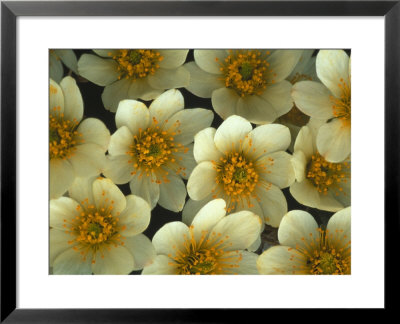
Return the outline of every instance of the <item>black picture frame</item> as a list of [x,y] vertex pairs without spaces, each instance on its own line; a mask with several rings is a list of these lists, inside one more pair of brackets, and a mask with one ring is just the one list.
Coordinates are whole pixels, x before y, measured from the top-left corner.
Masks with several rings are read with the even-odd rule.
[[[398,253],[391,242],[399,236],[399,179],[399,175],[400,75],[400,0],[394,1],[128,1],[81,2],[37,1],[5,1],[1,3],[1,322],[10,323],[77,323],[174,322],[190,323],[197,322],[233,322],[241,311],[261,312],[265,310],[215,309],[211,317],[210,310],[178,309],[24,309],[16,308],[16,247],[17,243],[16,222],[17,203],[16,198],[16,134],[17,129],[16,120],[16,39],[17,35],[16,20],[18,16],[214,16],[384,16],[385,22],[385,193],[385,309],[392,309],[396,300],[389,297],[399,282],[393,264]],[[252,314],[252,318],[257,318],[259,314]]]

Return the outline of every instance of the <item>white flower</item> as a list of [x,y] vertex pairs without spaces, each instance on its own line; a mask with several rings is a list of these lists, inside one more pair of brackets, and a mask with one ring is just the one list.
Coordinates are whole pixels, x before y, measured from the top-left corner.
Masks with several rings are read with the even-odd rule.
[[207,128],[195,135],[194,156],[198,164],[191,173],[187,185],[188,193],[191,199],[187,202],[183,211],[183,221],[189,225],[197,211],[209,201],[215,198],[223,198],[227,203],[227,211],[250,210],[261,217],[268,224],[277,228],[280,220],[287,211],[287,201],[280,188],[288,187],[294,180],[294,172],[290,161],[292,156],[285,152],[290,142],[290,133],[287,127],[277,124],[263,125],[252,129],[251,123],[239,116],[230,116],[217,129]]
[[137,99],[150,100],[155,98],[162,93],[165,89],[178,88],[188,85],[190,76],[188,71],[182,66],[186,59],[188,50],[161,50],[139,49],[105,49],[107,50],[93,50],[98,56],[90,54],[83,54],[79,60],[78,65],[78,69],[81,76],[100,86],[105,86],[102,96],[103,103],[106,109],[115,112],[120,101],[126,99]]
[[272,122],[289,111],[293,105],[290,93],[292,86],[286,79],[296,65],[303,51],[299,50],[277,50],[273,51],[263,50],[194,50],[195,61],[185,64],[191,75],[189,84],[186,88],[191,92],[200,97],[212,99],[212,104],[216,112],[224,119],[232,115],[239,115],[256,124],[263,124]]
[[319,152],[327,160],[334,163],[341,162],[349,156],[351,148],[351,82],[350,59],[344,51],[340,50],[322,50],[317,54],[316,65],[317,74],[322,83],[311,81],[302,81],[295,84],[292,90],[292,96],[297,107],[303,112],[313,118],[325,120],[329,120],[326,124],[321,127],[317,136],[317,147]]
[[[302,55],[300,58],[298,63],[290,75],[286,79],[293,85],[298,82],[306,80],[313,81],[319,81],[316,73],[316,69],[315,65],[316,57],[311,55],[316,51],[313,49],[309,50],[304,50]],[[306,115],[299,110],[293,102],[293,105],[289,112],[282,116],[277,119],[277,123],[280,123],[288,127],[291,133],[292,140],[290,145],[288,149],[293,153],[293,148],[294,142],[301,127],[306,125],[310,121],[310,117]]]
[[260,274],[320,274],[327,275],[331,274],[342,275],[351,273],[351,206],[339,211],[332,216],[329,220],[326,231],[319,228],[313,217],[308,213],[304,211],[298,210],[291,211],[283,217],[278,232],[278,236],[281,246],[275,246],[270,248],[261,254],[257,261],[257,266]]
[[74,50],[68,49],[59,49],[55,50],[50,50],[49,55],[49,70],[50,78],[54,80],[55,82],[59,83],[64,75],[64,70],[62,64],[63,63],[76,74],[78,74],[77,67],[77,60],[76,56],[73,51]]
[[110,133],[104,124],[100,120],[93,118],[87,118],[82,121],[83,111],[83,103],[81,94],[74,79],[70,77],[65,77],[59,85],[50,79],[49,135],[50,179],[50,198],[55,198],[64,194],[73,181],[76,176],[88,177],[98,175],[104,166],[106,161],[105,154],[110,138]]
[[335,212],[345,207],[350,206],[351,196],[351,185],[350,174],[351,163],[349,158],[340,163],[332,163],[325,160],[317,150],[315,141],[316,133],[320,131],[316,127],[304,126],[300,131],[295,142],[292,162],[297,180],[290,186],[290,192],[295,199],[300,203],[304,205],[323,210]]
[[118,130],[111,136],[110,144],[108,150],[109,164],[104,174],[118,184],[130,183],[130,187],[133,194],[143,197],[154,208],[157,202],[163,207],[176,212],[182,210],[186,196],[186,189],[182,178],[187,179],[195,165],[193,154],[193,139],[195,134],[211,124],[213,117],[213,112],[202,108],[184,109],[184,100],[182,94],[177,90],[173,89],[165,92],[151,103],[148,109],[143,103],[133,100],[124,100],[120,102],[115,118]]
[[87,178],[77,178],[69,190],[69,197],[62,197],[50,201],[50,265],[53,269],[53,274],[128,274],[134,270],[139,270],[151,262],[155,256],[155,252],[150,240],[145,235],[141,234],[148,226],[150,221],[150,207],[142,198],[132,195],[125,196],[109,179],[100,178],[95,180]]
[[158,255],[152,264],[144,268],[142,274],[239,274],[257,274],[256,262],[258,255],[244,250],[250,246],[260,233],[262,221],[258,216],[249,211],[243,211],[226,216],[226,205],[223,199],[217,199],[210,202],[199,211],[189,227],[181,222],[172,222],[165,225],[155,234],[152,242]]

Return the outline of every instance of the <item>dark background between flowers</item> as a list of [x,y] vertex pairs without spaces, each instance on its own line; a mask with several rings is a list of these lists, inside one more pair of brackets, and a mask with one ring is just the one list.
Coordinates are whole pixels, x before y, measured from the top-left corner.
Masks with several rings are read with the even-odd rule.
[[[116,131],[115,118],[115,114],[105,109],[103,105],[101,97],[104,87],[99,86],[81,77],[76,75],[63,64],[64,72],[64,76],[70,75],[74,77],[81,92],[84,104],[84,118],[92,117],[100,119],[107,127],[112,135]],[[151,218],[149,226],[143,233],[151,240],[155,233],[165,224],[169,222],[182,220],[182,212],[176,213],[163,208],[158,203],[151,213]],[[288,206],[288,211],[297,209],[304,210],[313,215],[318,224],[324,227],[333,213],[311,208],[298,203],[291,195],[288,188],[284,188],[283,192],[287,200]],[[213,111],[211,98],[201,98],[194,95],[184,88],[179,89],[184,98],[185,109],[198,108],[205,108]],[[279,244],[277,236],[277,229],[266,225],[262,237],[262,243],[256,253],[260,254],[265,250],[271,246]],[[217,129],[223,121],[214,111],[214,118],[211,126]],[[82,54],[87,53],[94,54],[93,50],[79,49],[74,50],[78,60]],[[117,185],[125,195],[131,194],[129,183],[122,185]],[[194,61],[193,50],[189,50],[186,62]],[[148,108],[151,101],[138,100],[144,102]],[[141,271],[134,271],[130,274],[141,274]],[[312,55],[317,55],[317,51]],[[346,51],[349,55],[351,51]],[[186,201],[190,198],[187,196]]]

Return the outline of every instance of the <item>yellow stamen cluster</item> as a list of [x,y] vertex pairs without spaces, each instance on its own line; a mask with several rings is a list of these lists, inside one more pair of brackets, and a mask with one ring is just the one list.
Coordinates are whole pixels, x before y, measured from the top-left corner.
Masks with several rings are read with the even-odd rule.
[[[77,212],[76,217],[68,221],[64,218],[64,226],[66,229],[66,233],[70,234],[74,238],[67,243],[74,244],[73,249],[81,254],[84,262],[89,254],[92,259],[92,263],[96,262],[96,255],[98,251],[103,259],[104,257],[103,251],[110,248],[124,245],[124,237],[120,234],[127,227],[119,225],[119,220],[118,216],[112,215],[114,201],[106,197],[103,197],[103,206],[99,208],[89,203],[87,198],[76,208]],[[103,196],[105,196],[104,191]]]
[[[133,50],[123,49],[119,50],[117,54],[112,57],[118,64],[118,71],[120,71],[119,79],[123,78],[127,78],[138,79],[143,78],[150,74],[153,75],[159,67],[159,62],[163,60],[163,58],[159,52],[152,50],[137,49]],[[109,55],[112,56],[111,52]]]
[[175,261],[170,263],[170,265],[176,267],[178,274],[191,275],[234,274],[234,269],[239,267],[239,263],[242,259],[242,254],[238,251],[226,251],[225,248],[233,244],[227,242],[229,236],[222,237],[221,233],[203,231],[200,239],[196,240],[193,231],[193,224],[190,228],[189,236],[185,235],[184,248],[180,250],[174,247],[175,251],[174,255],[167,255]]
[[[266,61],[266,56],[270,54],[268,51],[264,57],[259,50],[250,50],[244,51],[232,51],[221,64],[220,69],[224,76],[223,79],[227,88],[232,88],[242,97],[255,94],[259,95],[267,88],[267,74],[269,74],[273,71],[269,68],[270,64]],[[270,83],[274,83],[273,79]]]
[[350,84],[346,83],[343,79],[340,79],[340,83],[338,85],[341,90],[341,94],[339,98],[334,97],[332,96],[330,97],[332,104],[333,113],[334,117],[339,118],[346,125],[351,125],[351,91]]
[[350,175],[350,164],[347,162],[337,163],[333,163],[326,161],[317,151],[312,157],[310,162],[307,167],[306,176],[313,184],[317,189],[321,193],[325,195],[328,193],[328,190],[333,191],[338,196],[341,191],[344,195],[347,193],[343,192],[342,184],[347,182]]
[[[165,166],[167,163],[169,168],[175,170],[177,174],[181,174],[186,177],[186,169],[178,165],[177,160],[174,153],[182,152],[187,153],[189,149],[180,144],[175,142],[174,136],[181,131],[165,130],[160,127],[157,120],[153,117],[153,125],[144,130],[140,129],[139,134],[134,136],[134,141],[130,146],[130,150],[126,153],[134,158],[127,162],[132,163],[136,170],[131,173],[136,175],[138,169],[142,175],[150,176],[152,172],[158,173],[158,177],[157,183],[161,183],[161,179],[165,182],[169,182],[168,177],[168,172],[161,167]],[[181,122],[177,121],[171,128],[175,128],[179,126]]]
[[[298,273],[322,275],[342,275],[351,273],[351,241],[347,239],[346,235],[342,235],[344,229],[336,230],[333,234],[327,230],[325,231],[319,228],[317,237],[313,237],[313,233],[309,233],[309,238],[302,237],[301,239],[303,242],[302,246],[297,245],[295,249],[289,248],[289,251],[293,253],[290,258],[291,261],[296,260],[295,264],[293,266],[293,273]],[[305,257],[308,263],[305,265],[301,261]],[[302,257],[300,261],[299,263],[299,257]]]
[[[212,190],[213,198],[221,196],[219,191],[222,186],[222,195],[227,202],[227,210],[228,212],[236,208],[237,203],[243,204],[244,199],[247,203],[248,207],[254,207],[250,202],[250,198],[254,198],[258,199],[255,189],[257,185],[266,185],[260,180],[259,176],[261,172],[271,173],[269,172],[264,164],[256,164],[242,152],[235,152],[233,151],[220,158],[219,162],[212,161],[213,165],[217,172],[216,180],[217,188]],[[275,163],[272,158],[268,159],[270,167]],[[268,184],[266,188],[268,191]]]
[[76,145],[83,143],[82,134],[76,131],[76,129],[79,123],[75,119],[72,121],[65,119],[60,107],[54,107],[52,112],[49,117],[49,149],[50,159],[56,158],[63,159],[67,159],[71,157],[76,149]]

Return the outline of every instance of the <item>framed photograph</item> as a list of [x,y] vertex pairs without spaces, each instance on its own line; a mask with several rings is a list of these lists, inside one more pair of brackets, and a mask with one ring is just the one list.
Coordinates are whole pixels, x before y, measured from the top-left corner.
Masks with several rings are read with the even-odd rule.
[[[391,270],[392,238],[399,234],[398,217],[399,112],[400,3],[393,1],[137,1],[116,2],[4,1],[1,6],[1,169],[1,322],[163,322],[234,321],[237,312],[258,312],[279,308],[392,308],[389,281],[398,282]],[[317,290],[324,294],[324,298],[314,298]]]

